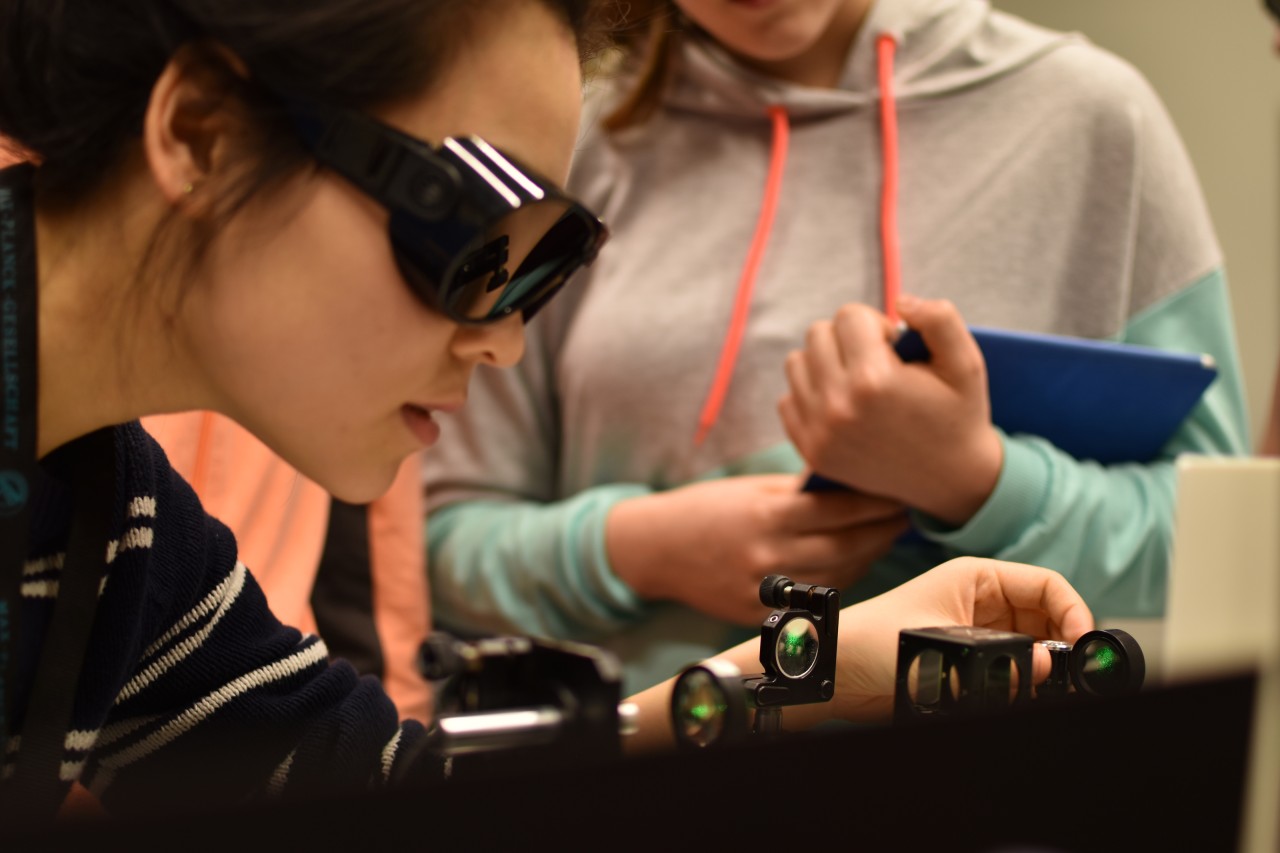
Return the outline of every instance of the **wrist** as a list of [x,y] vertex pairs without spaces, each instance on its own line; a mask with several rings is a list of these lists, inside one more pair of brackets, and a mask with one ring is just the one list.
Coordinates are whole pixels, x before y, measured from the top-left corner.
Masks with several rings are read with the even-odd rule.
[[631,498],[619,502],[610,509],[605,521],[605,545],[606,555],[613,573],[644,600],[653,601],[665,597],[661,573],[652,568],[666,564],[661,551],[666,544],[659,532],[662,528],[660,520],[661,494],[654,494]]
[[1004,459],[1003,441],[997,431],[988,424],[975,436],[974,440],[963,445],[953,454],[964,463],[954,470],[945,487],[937,491],[934,506],[919,505],[918,509],[955,528],[962,527],[978,512],[991,496],[998,482]]

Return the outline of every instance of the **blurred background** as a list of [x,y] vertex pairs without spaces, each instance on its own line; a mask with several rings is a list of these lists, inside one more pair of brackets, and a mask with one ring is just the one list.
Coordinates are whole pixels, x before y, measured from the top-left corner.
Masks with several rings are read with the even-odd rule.
[[1187,146],[1201,181],[1224,254],[1246,383],[1253,441],[1257,444],[1268,409],[1273,378],[1280,355],[1280,62],[1274,50],[1274,27],[1260,0],[991,0],[994,6],[1050,28],[1081,32],[1095,43],[1125,58],[1143,72],[1166,104]]

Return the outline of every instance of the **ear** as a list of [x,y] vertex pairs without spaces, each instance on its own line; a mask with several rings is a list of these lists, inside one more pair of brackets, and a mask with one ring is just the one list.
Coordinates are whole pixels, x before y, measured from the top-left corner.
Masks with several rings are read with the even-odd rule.
[[243,73],[243,65],[226,50],[203,48],[183,46],[171,58],[153,87],[143,122],[143,145],[150,172],[160,193],[170,204],[193,213],[208,207],[213,197],[208,187],[212,179],[225,170],[237,122],[244,121],[243,112],[237,109],[233,89],[233,77]]

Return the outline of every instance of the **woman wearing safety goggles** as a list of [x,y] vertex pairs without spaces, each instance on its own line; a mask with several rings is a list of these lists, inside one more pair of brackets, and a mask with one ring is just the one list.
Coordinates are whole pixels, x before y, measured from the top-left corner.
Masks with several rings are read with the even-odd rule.
[[[508,367],[522,355],[524,323],[599,251],[606,234],[598,219],[560,191],[577,138],[581,88],[580,47],[590,27],[586,0],[427,2],[423,0],[156,0],[133,3],[8,3],[0,12],[0,130],[27,162],[0,172],[1,425],[0,583],[0,826],[38,825],[54,816],[75,782],[115,815],[214,810],[256,799],[332,796],[437,772],[417,722],[402,722],[377,682],[330,658],[322,641],[276,621],[227,529],[208,515],[137,420],[144,415],[204,408],[235,418],[293,466],[344,501],[368,501],[385,490],[405,458],[437,439],[433,413],[461,407],[476,366]],[[964,560],[898,592],[845,612],[850,689],[820,713],[854,718],[884,711],[899,626],[972,622],[1051,625],[1053,636],[1077,636],[1092,626],[1087,608],[1056,573],[1024,566]],[[668,686],[637,698],[641,744],[668,744]],[[756,650],[748,643],[723,657],[747,666]]]

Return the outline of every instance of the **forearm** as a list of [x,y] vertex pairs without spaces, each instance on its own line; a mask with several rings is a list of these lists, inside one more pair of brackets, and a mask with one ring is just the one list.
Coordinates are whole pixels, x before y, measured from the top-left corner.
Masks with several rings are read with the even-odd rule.
[[669,493],[652,493],[616,503],[612,508],[606,521],[605,549],[615,574],[644,600],[655,601],[671,597],[669,569],[677,570],[687,564],[687,553],[681,553],[678,537],[671,536],[672,525],[668,507]]
[[428,518],[429,566],[434,621],[441,628],[481,634],[513,633],[575,640],[614,630],[640,617],[642,600],[614,574],[604,547],[604,524],[611,507],[626,498],[649,491],[643,486],[620,484],[594,488],[564,501],[548,504],[517,501],[465,501],[433,511]]
[[930,519],[920,518],[920,527],[930,539],[968,553],[1048,567],[1061,572],[1096,610],[1131,616],[1159,616],[1163,611],[1174,502],[1174,470],[1170,460],[1150,465],[1105,466],[1078,461],[1039,438],[1006,438],[1006,465],[993,497],[969,523],[958,529],[945,529]]

